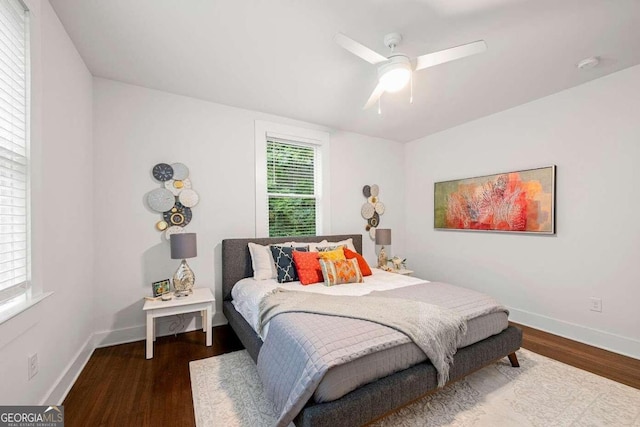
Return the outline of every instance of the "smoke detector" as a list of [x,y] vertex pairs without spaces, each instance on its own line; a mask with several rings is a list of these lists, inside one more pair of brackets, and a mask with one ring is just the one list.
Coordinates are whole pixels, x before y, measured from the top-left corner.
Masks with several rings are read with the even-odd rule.
[[600,63],[600,59],[596,56],[591,56],[593,57],[586,58],[580,61],[576,64],[576,67],[581,70],[586,70],[591,69],[595,67]]

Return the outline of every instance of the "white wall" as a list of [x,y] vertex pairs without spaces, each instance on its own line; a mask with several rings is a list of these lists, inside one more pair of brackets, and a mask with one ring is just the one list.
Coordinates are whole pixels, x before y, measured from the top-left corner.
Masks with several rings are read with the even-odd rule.
[[[511,317],[514,321],[640,358],[640,222],[638,216],[640,205],[637,188],[637,172],[640,159],[640,65],[563,92],[409,143],[406,148],[406,246],[411,265],[421,276],[477,289],[496,296],[512,309]],[[433,182],[557,164],[557,235],[553,237],[475,232],[433,231]],[[589,311],[589,300],[592,295],[603,299],[603,313]]]
[[[144,200],[145,194],[159,185],[151,176],[151,168],[158,162],[182,162],[190,168],[193,187],[200,195],[200,202],[193,210],[194,218],[186,230],[198,233],[198,257],[188,261],[196,275],[196,286],[208,286],[215,290],[218,312],[213,322],[224,322],[221,310],[221,286],[220,245],[223,238],[252,237],[255,233],[254,121],[258,119],[317,129],[324,128],[305,123],[97,78],[94,82],[94,105],[95,275],[95,311],[99,344],[105,344],[142,338],[143,334],[142,297],[151,293],[150,282],[171,277],[179,262],[170,259],[168,244],[154,227],[160,215],[147,209]],[[360,207],[364,201],[361,191],[363,185],[377,183],[381,186],[381,199],[386,203],[387,211],[382,218],[382,226],[394,229],[394,249],[403,250],[402,222],[404,218],[403,162],[402,144],[344,132],[333,132],[331,136],[331,201],[332,233],[364,233],[365,222],[360,216]],[[184,323],[171,321],[159,326],[159,334],[194,327],[192,316],[184,316]],[[373,245],[366,235],[365,254],[374,259]]]
[[[0,389],[0,404],[36,404],[44,401],[57,404],[72,380],[76,370],[68,368],[76,361],[83,361],[90,353],[89,339],[93,330],[91,306],[94,289],[93,282],[92,153],[92,78],[50,5],[47,1],[27,1],[32,13],[33,105],[34,109],[32,142],[32,224],[33,280],[35,289],[55,292],[52,296],[0,325],[0,377],[3,385]],[[27,378],[27,354],[38,353],[40,371],[30,382]]]

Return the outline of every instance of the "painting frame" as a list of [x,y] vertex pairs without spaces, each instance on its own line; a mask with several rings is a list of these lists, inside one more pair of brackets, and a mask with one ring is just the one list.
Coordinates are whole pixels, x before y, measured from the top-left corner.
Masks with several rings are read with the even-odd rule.
[[163,280],[157,281],[152,283],[153,297],[158,297],[164,294],[171,292],[171,284],[170,279],[165,279]]
[[[434,214],[433,221],[434,229],[440,231],[464,231],[498,233],[540,235],[556,235],[556,220],[555,216],[556,194],[556,165],[550,165],[546,166],[477,176],[436,182],[434,182]],[[470,185],[474,182],[484,182],[489,183],[492,178],[497,179],[504,176],[509,177],[518,174],[532,175],[536,173],[548,173],[548,176],[541,176],[548,191],[544,192],[545,200],[548,199],[549,207],[543,212],[545,215],[545,222],[549,223],[548,229],[540,230],[521,230],[490,228],[470,228],[446,226],[447,215],[450,204],[449,199],[446,200],[446,206],[444,206],[443,192],[442,188],[448,187],[466,185]],[[444,192],[448,197],[452,194]],[[437,186],[441,187],[440,191]]]

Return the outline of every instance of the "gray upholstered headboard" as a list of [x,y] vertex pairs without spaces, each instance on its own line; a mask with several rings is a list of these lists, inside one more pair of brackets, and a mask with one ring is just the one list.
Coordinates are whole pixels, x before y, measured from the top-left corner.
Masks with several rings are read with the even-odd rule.
[[319,242],[326,239],[331,242],[334,242],[352,238],[355,247],[358,252],[362,254],[362,235],[358,234],[354,235],[309,236],[269,238],[258,238],[226,239],[222,241],[222,264],[223,300],[231,300],[231,291],[236,282],[244,278],[253,276],[251,257],[248,248],[248,243],[252,242],[257,244],[264,245],[294,241],[299,242]]

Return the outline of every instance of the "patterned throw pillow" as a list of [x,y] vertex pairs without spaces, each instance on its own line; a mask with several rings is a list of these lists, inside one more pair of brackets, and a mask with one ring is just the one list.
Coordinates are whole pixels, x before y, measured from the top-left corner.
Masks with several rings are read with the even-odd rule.
[[331,260],[345,260],[346,258],[343,251],[342,247],[341,247],[336,248],[336,249],[328,251],[318,252],[320,259]]
[[325,286],[331,286],[346,283],[362,283],[364,280],[356,259],[344,260],[329,260],[321,259],[319,260],[324,278],[324,282]]
[[356,259],[359,267],[364,277],[365,276],[369,276],[373,274],[368,264],[362,255],[347,248],[344,248],[345,257],[348,259]]
[[316,246],[317,252],[324,252],[333,251],[337,249],[341,248],[344,250],[346,247],[346,245],[339,245],[335,246],[331,246],[317,247]]
[[277,279],[279,283],[291,282],[299,280],[292,256],[293,251],[308,252],[308,247],[291,247],[274,245],[270,247],[277,271]]
[[317,252],[303,252],[293,251],[293,258],[297,273],[301,284],[305,285],[322,282],[324,280]]

